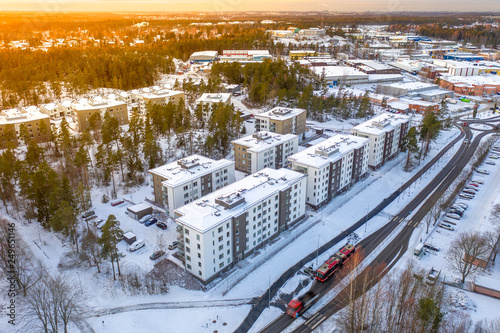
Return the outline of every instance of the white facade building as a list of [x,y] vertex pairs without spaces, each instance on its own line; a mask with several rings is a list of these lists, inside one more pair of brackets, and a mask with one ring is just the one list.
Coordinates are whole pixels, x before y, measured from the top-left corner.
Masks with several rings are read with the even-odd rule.
[[348,135],[336,135],[316,145],[308,148],[288,158],[291,164],[292,170],[301,172],[307,175],[307,180],[306,203],[316,208],[331,200],[336,194],[346,189],[367,175],[368,169],[368,159],[369,139]]
[[254,173],[267,167],[278,169],[287,165],[287,157],[298,152],[298,135],[288,134],[283,135],[262,131],[246,137],[232,141],[235,159],[235,169],[249,173]]
[[209,282],[257,249],[264,243],[304,217],[305,213],[305,199],[306,175],[284,168],[277,170],[267,168],[256,174],[250,176],[177,209],[175,213],[179,234],[179,255],[184,258],[186,270],[205,283]]
[[232,183],[235,181],[235,173],[234,162],[226,159],[215,160],[199,155],[192,155],[183,159],[152,169],[148,171],[151,178],[151,184],[154,189],[155,202],[164,205],[170,216],[174,217],[174,210],[197,199]]
[[376,169],[383,165],[388,160],[394,157],[399,151],[403,137],[407,134],[411,124],[411,116],[388,113],[386,113],[375,117],[368,121],[354,127],[351,131],[353,135],[370,139],[369,158],[369,166]]

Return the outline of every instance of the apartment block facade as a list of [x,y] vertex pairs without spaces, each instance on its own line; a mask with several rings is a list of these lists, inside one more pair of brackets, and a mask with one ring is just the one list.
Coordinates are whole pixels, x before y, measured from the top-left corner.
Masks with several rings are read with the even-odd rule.
[[120,125],[128,124],[128,111],[126,103],[121,101],[97,97],[92,99],[82,99],[71,104],[71,108],[74,121],[78,124],[79,131],[83,132],[89,128],[90,124],[89,122],[92,115],[99,112],[102,120],[106,114],[117,119]]
[[148,104],[154,104],[165,105],[172,102],[176,106],[181,100],[185,100],[185,95],[183,91],[167,90],[168,89],[158,90],[151,90],[146,88],[142,90],[134,90],[130,92],[131,96],[130,100],[131,99],[138,103],[140,113],[145,114],[146,110]]
[[17,146],[19,142],[20,129],[23,124],[25,126],[31,138],[38,142],[45,142],[50,140],[50,123],[49,116],[40,112],[35,110],[17,109],[6,110],[0,111],[0,146],[2,149],[7,147],[9,141],[13,146]]
[[208,283],[262,246],[266,242],[305,217],[305,200],[306,176],[301,173],[282,168],[278,170],[266,168],[260,172],[252,175],[179,208],[175,212],[179,240],[178,253],[179,257],[183,258],[186,270],[198,278],[204,283]]
[[174,210],[197,199],[232,183],[235,181],[235,173],[234,162],[227,159],[215,160],[199,155],[192,155],[183,159],[149,170],[150,178],[150,183],[154,190],[153,192],[156,203],[163,205],[170,216],[174,218]]
[[264,131],[281,134],[291,134],[300,135],[304,133],[306,129],[306,120],[307,112],[303,109],[296,109],[277,107],[266,112],[255,115],[255,132]]
[[307,175],[307,180],[306,203],[316,209],[330,201],[334,196],[343,191],[367,175],[368,169],[368,159],[369,139],[347,135],[335,135],[316,145],[310,147],[287,158],[291,164],[292,170],[300,172]]
[[298,136],[291,134],[274,134],[270,132],[262,131],[246,137],[232,141],[235,159],[235,169],[241,171],[249,173],[254,173],[262,169],[269,167],[269,168],[278,169],[287,165],[287,157],[298,152]]
[[369,166],[374,169],[381,167],[386,161],[392,159],[399,152],[403,137],[406,135],[411,125],[411,116],[402,115],[396,114],[386,113],[375,117],[368,121],[354,127],[351,131],[352,135],[370,139],[369,158]]

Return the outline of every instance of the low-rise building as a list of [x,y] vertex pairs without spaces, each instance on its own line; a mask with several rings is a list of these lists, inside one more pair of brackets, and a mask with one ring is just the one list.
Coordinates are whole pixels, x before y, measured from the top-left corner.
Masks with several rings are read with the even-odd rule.
[[218,56],[218,52],[216,51],[201,51],[199,52],[194,52],[190,57],[190,61],[194,63],[201,63],[212,62],[216,60]]
[[410,94],[414,94],[427,91],[432,90],[439,88],[439,86],[435,84],[424,83],[420,82],[409,82],[407,83],[378,84],[376,92],[380,94],[385,94],[397,97]]
[[96,97],[92,99],[82,99],[77,102],[72,103],[71,106],[73,118],[78,125],[79,131],[83,132],[88,129],[91,116],[98,112],[103,120],[105,115],[106,114],[117,119],[120,125],[128,124],[128,111],[126,103],[121,101],[106,99],[100,97]]
[[354,59],[345,61],[346,65],[357,69],[364,73],[369,74],[399,74],[400,70],[388,65],[383,64],[379,62],[372,60]]
[[9,142],[16,146],[19,144],[20,129],[23,124],[25,126],[31,138],[38,142],[45,142],[50,140],[50,123],[49,116],[36,110],[31,110],[27,111],[24,109],[11,109],[0,111],[0,147],[5,148]]
[[298,136],[293,134],[287,134],[283,135],[262,131],[249,136],[232,141],[235,159],[235,168],[237,170],[249,173],[254,173],[268,167],[274,169],[278,169],[287,165],[287,157],[298,152]]
[[411,117],[409,116],[397,114],[386,113],[375,117],[368,121],[354,127],[351,131],[353,135],[370,139],[369,158],[368,164],[371,168],[376,169],[380,167],[388,160],[396,156],[400,149],[403,137],[406,135],[410,127],[411,121]]
[[41,112],[48,115],[51,118],[58,118],[65,115],[60,115],[59,111],[57,107],[56,103],[46,103],[48,104],[44,104],[40,105],[40,112]]
[[430,110],[434,113],[438,112],[440,108],[440,104],[421,100],[412,100],[409,104],[409,106],[410,110],[415,112],[418,113],[423,114]]
[[440,86],[445,89],[451,90],[458,94],[474,96],[492,96],[500,93],[500,76],[498,75],[466,76],[468,77],[458,76],[451,76],[443,75],[440,80]]
[[156,203],[164,206],[167,212],[173,217],[175,209],[214,191],[234,182],[235,176],[234,162],[227,159],[215,160],[199,155],[192,155],[183,159],[149,170],[150,178],[150,183],[154,190],[153,192]]
[[146,112],[146,108],[148,104],[154,104],[165,105],[169,103],[173,103],[174,105],[178,105],[181,100],[185,99],[185,95],[183,91],[179,91],[163,89],[158,90],[145,88],[147,89],[135,90],[130,92],[133,97],[132,100],[139,104],[139,110],[142,114]]
[[293,134],[300,135],[304,133],[306,129],[306,118],[307,112],[303,109],[295,109],[280,107],[275,107],[269,111],[254,115],[255,121],[255,132],[264,131],[281,134]]
[[291,165],[292,170],[307,174],[307,180],[306,203],[316,208],[328,202],[337,194],[343,191],[364,177],[368,173],[369,143],[369,139],[350,135],[336,135],[316,145],[310,147],[288,158]]
[[198,278],[204,283],[208,283],[235,265],[239,261],[247,257],[264,244],[305,217],[305,202],[306,176],[301,173],[283,168],[277,170],[266,168],[261,171],[192,202],[176,210],[175,215],[179,233],[178,256],[183,258],[186,270]]

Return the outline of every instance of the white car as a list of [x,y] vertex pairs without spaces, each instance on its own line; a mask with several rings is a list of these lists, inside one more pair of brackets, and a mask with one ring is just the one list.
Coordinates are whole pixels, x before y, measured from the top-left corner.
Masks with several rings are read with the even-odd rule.
[[444,223],[439,223],[438,226],[447,230],[453,231],[455,229],[452,226]]
[[472,180],[471,182],[478,184],[484,184],[484,181],[482,180]]
[[486,161],[485,164],[490,165],[496,165],[496,163],[492,161]]
[[484,169],[477,169],[476,171],[481,174],[489,175],[489,171],[488,171]]
[[140,239],[138,240],[137,240],[133,243],[130,245],[129,250],[130,252],[134,252],[145,246],[145,244],[144,240]]
[[465,209],[469,208],[468,207],[468,206],[467,204],[463,202],[457,201],[454,205],[460,206],[464,208]]
[[465,210],[462,206],[456,205],[452,205],[451,208],[462,212],[462,214]]
[[147,214],[149,215],[146,215],[139,219],[140,224],[141,223],[145,223],[146,222],[153,217],[151,214]]
[[460,215],[453,213],[447,213],[446,216],[447,217],[458,220],[461,218]]
[[464,185],[464,189],[472,190],[473,191],[477,192],[478,190],[478,188],[470,185],[466,185],[465,187]]

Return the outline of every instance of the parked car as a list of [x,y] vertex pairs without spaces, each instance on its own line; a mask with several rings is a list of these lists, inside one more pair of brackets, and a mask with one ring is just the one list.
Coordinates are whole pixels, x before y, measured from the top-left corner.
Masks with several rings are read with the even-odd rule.
[[471,182],[478,184],[484,184],[484,181],[482,180],[472,180]]
[[491,154],[490,153],[489,158],[494,159],[499,159],[500,157],[500,156],[499,156],[495,154]]
[[159,221],[154,217],[150,218],[152,219],[147,220],[144,224],[146,226],[150,226],[156,223],[157,222]]
[[463,207],[465,209],[469,208],[468,207],[468,206],[467,204],[463,202],[458,201],[454,203],[456,204],[454,205],[457,205]]
[[100,223],[104,221],[103,219],[98,219],[93,222],[94,226],[96,226],[97,227]]
[[458,220],[462,217],[461,216],[457,214],[453,213],[448,213],[447,212],[446,217],[452,218]]
[[453,209],[453,208],[449,210],[448,213],[452,214],[456,214],[460,216],[461,218],[463,215],[463,211],[458,209]]
[[462,212],[462,213],[466,211],[465,210],[462,206],[456,205],[455,204],[451,206],[451,209],[454,210],[458,210]]
[[478,190],[479,189],[475,187],[470,185],[466,185],[465,187],[464,185],[464,189],[473,190],[471,191],[477,192]]
[[477,169],[476,171],[481,174],[489,175],[489,171],[488,171],[484,169]]
[[462,191],[463,193],[467,193],[473,195],[474,195],[477,193],[473,190],[467,189],[463,189]]
[[173,243],[169,245],[168,249],[171,250],[175,250],[173,249],[177,248],[178,244],[178,241],[173,241],[175,242],[171,242]]
[[144,223],[150,219],[154,217],[153,216],[149,214],[147,215],[146,215],[139,219],[140,224],[141,223]]
[[121,204],[125,202],[124,201],[123,199],[116,199],[112,201],[111,202],[111,206],[116,206]]
[[439,223],[438,226],[444,229],[452,231],[455,229],[450,225],[443,223]]
[[100,230],[105,226],[106,222],[107,221],[101,221],[97,226],[98,229]]
[[156,222],[156,226],[162,229],[163,230],[167,229],[167,225],[163,222],[161,221],[157,223]]
[[489,160],[485,162],[485,164],[490,165],[496,165],[496,163],[492,161],[489,161]]
[[477,188],[479,187],[479,184],[471,182],[472,183],[467,184],[470,186],[473,186]]
[[424,243],[424,247],[430,250],[438,252],[440,249],[437,247],[429,243]]
[[460,196],[459,197],[466,200],[470,200],[474,198],[474,195],[473,195],[466,193],[462,193],[458,195]]
[[93,210],[89,210],[87,211],[82,214],[82,218],[88,218],[96,214],[95,213]]
[[165,254],[165,252],[161,250],[157,251],[155,251],[150,257],[151,260],[155,260],[159,258]]
[[133,243],[130,245],[129,250],[130,252],[134,252],[145,246],[145,244],[144,240],[140,239],[138,240],[137,240]]

